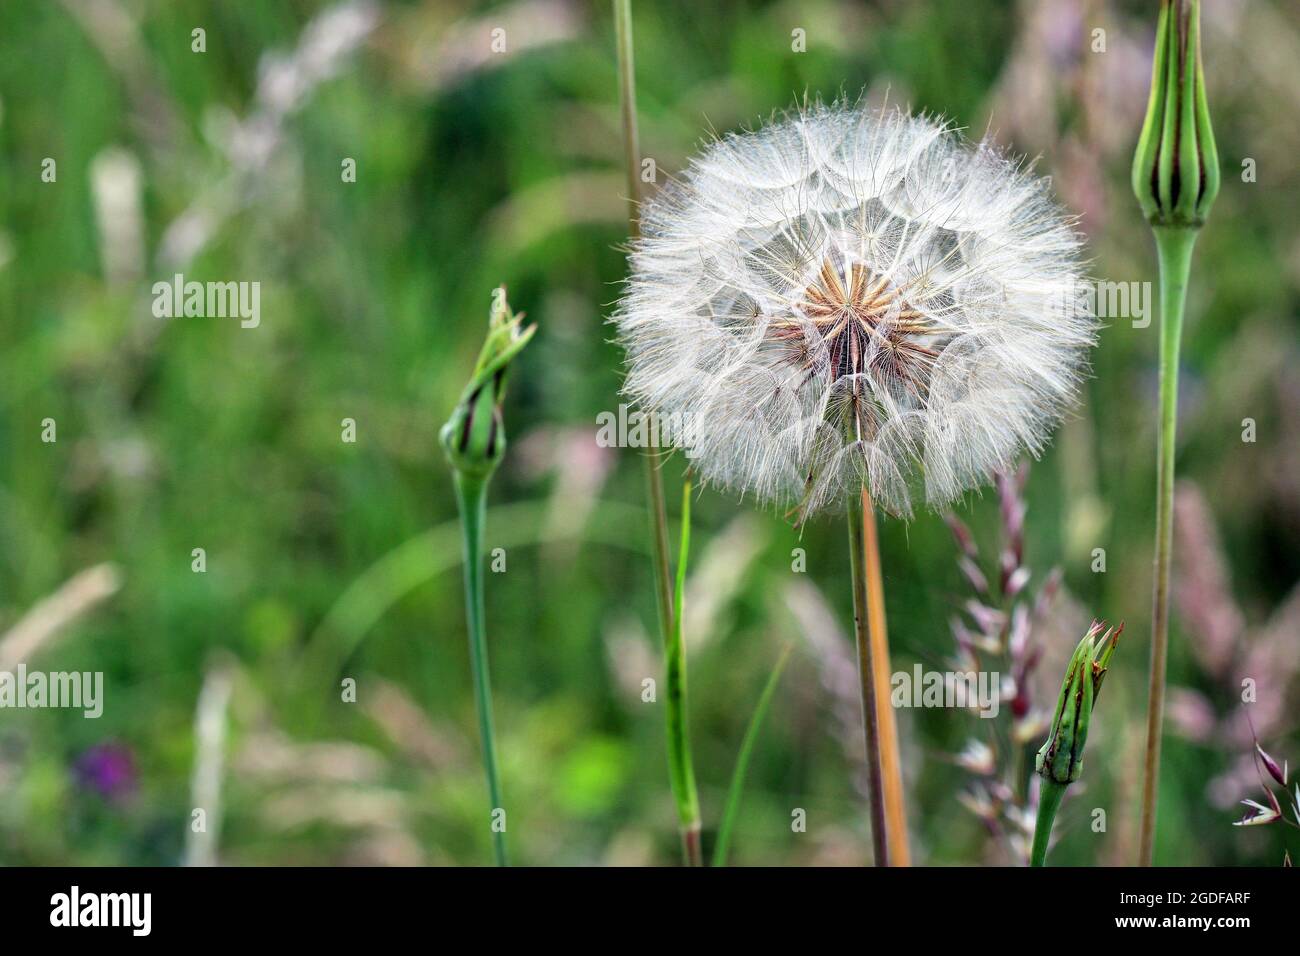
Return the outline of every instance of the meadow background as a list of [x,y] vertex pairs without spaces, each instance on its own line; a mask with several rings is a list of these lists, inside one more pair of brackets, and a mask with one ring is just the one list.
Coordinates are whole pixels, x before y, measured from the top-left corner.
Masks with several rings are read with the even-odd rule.
[[[512,854],[522,864],[672,864],[678,859],[659,705],[640,702],[641,679],[660,675],[638,452],[596,447],[596,414],[617,408],[621,358],[606,321],[624,272],[625,205],[611,10],[605,1],[200,3],[195,0],[22,1],[0,4],[0,666],[105,672],[105,713],[0,710],[0,862],[7,864],[483,864],[491,859],[468,668],[454,500],[437,435],[481,344],[491,289],[501,283],[540,330],[517,364],[506,412],[512,447],[492,486],[487,546],[506,548],[506,573],[487,575],[489,641]],[[1281,0],[1207,0],[1204,13],[1206,71],[1225,184],[1197,249],[1184,349],[1170,707],[1156,856],[1160,864],[1280,864],[1294,830],[1232,827],[1242,797],[1259,797],[1239,681],[1258,682],[1251,715],[1266,749],[1300,762],[1300,358],[1296,335],[1300,293],[1300,9]],[[671,175],[707,133],[749,126],[805,94],[859,94],[941,113],[1036,160],[1088,234],[1095,275],[1114,282],[1153,279],[1153,245],[1127,185],[1131,152],[1145,106],[1156,2],[1092,0],[697,3],[634,3],[642,151]],[[842,520],[815,521],[804,529],[705,489],[696,502],[687,617],[693,735],[708,847],[745,725],[782,645],[796,643],[755,754],[732,852],[738,864],[862,864],[871,853],[864,803],[853,782],[860,747],[851,661],[849,581]],[[1064,660],[1092,615],[1128,621],[1090,741],[1084,783],[1062,810],[1057,865],[1133,862],[1149,643],[1157,326],[1108,319],[1080,409],[1029,474],[1026,557],[1036,585],[1060,565],[1065,586],[1044,627],[1039,699],[1054,696]],[[954,756],[986,729],[963,711],[900,710],[915,859],[934,864],[1006,863],[1008,854],[967,807],[974,777]],[[881,526],[895,669],[943,669],[954,648],[948,624],[970,595],[941,516]],[[188,279],[261,282],[261,327],[215,318],[154,319],[150,286],[179,272]],[[989,559],[998,552],[998,496],[986,491],[959,507]],[[683,460],[665,463],[671,513],[677,514]],[[189,833],[193,807],[210,809],[206,839]],[[807,573],[792,572],[792,548],[805,548]],[[342,679],[356,680],[356,703],[339,699]],[[807,833],[791,832],[793,809],[806,810]],[[206,53],[191,52],[194,28],[206,30]],[[506,52],[491,52],[493,29],[505,28]]]

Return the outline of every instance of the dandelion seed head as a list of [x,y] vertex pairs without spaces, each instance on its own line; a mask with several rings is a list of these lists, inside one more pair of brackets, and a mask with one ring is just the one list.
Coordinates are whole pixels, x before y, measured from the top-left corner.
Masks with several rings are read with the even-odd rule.
[[1083,285],[1080,239],[1041,180],[985,142],[971,144],[933,118],[839,103],[817,104],[786,113],[764,128],[716,140],[642,209],[642,235],[632,246],[630,278],[614,320],[629,357],[625,390],[643,409],[687,424],[677,433],[702,479],[806,516],[839,508],[864,485],[888,511],[907,516],[918,499],[939,508],[1027,452],[1037,455],[1075,394],[1096,327]]

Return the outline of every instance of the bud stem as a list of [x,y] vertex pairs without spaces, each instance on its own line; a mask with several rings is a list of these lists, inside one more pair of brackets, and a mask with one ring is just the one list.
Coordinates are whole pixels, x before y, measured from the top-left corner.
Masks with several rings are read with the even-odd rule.
[[1165,678],[1168,641],[1169,591],[1175,474],[1178,373],[1181,336],[1192,252],[1197,233],[1195,228],[1155,226],[1154,231],[1158,258],[1161,313],[1160,317],[1159,426],[1157,472],[1157,526],[1155,544],[1152,643],[1143,788],[1139,840],[1139,865],[1150,866],[1153,861],[1155,820],[1165,692]]
[[471,664],[481,744],[491,806],[490,820],[495,862],[500,866],[508,866],[504,832],[497,827],[492,815],[503,806],[496,753],[485,629],[485,602],[484,593],[482,539],[485,521],[487,480],[454,471],[454,481],[460,513],[463,536],[465,593]]
[[1030,859],[1030,867],[1044,867],[1050,841],[1054,820],[1067,786],[1048,777],[1041,777],[1041,783],[1036,826]]

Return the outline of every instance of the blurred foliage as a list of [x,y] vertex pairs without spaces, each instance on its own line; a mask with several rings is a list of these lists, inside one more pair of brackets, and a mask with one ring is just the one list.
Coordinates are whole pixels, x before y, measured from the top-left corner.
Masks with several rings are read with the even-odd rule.
[[[104,672],[106,707],[98,721],[67,710],[0,711],[0,863],[169,864],[182,860],[190,818],[196,700],[216,661],[235,663],[218,858],[227,863],[486,863],[490,853],[474,727],[450,478],[435,438],[481,342],[491,289],[502,282],[540,331],[516,367],[507,412],[513,448],[493,487],[487,546],[506,546],[507,571],[489,575],[488,627],[512,852],[521,863],[670,863],[676,852],[659,706],[640,702],[641,680],[659,672],[637,453],[595,447],[596,413],[617,408],[621,358],[605,320],[623,274],[624,200],[611,16],[607,4],[567,1],[334,3],[60,2],[0,5],[0,634],[82,569],[110,561],[123,584],[44,643],[32,667]],[[1126,184],[1130,157],[1146,95],[1154,14],[1137,0],[675,3],[634,4],[642,147],[664,177],[678,171],[702,136],[748,126],[806,94],[910,103],[1037,158],[1090,237],[1097,276],[1116,281],[1152,279],[1151,240]],[[1300,573],[1300,380],[1297,370],[1300,18],[1293,5],[1264,1],[1207,5],[1204,45],[1225,186],[1198,249],[1186,333],[1180,476],[1208,497],[1243,626],[1238,638],[1280,626],[1292,664],[1249,675],[1284,714],[1295,712],[1300,623],[1289,597]],[[1104,332],[1083,406],[1030,475],[1027,559],[1038,581],[1058,563],[1067,587],[1047,654],[1063,661],[1091,615],[1128,620],[1082,786],[1062,810],[1059,865],[1132,860],[1148,647],[1156,332],[1115,317]],[[831,520],[802,529],[707,490],[700,495],[688,614],[694,743],[709,845],[747,719],[784,640],[820,621],[846,648],[850,605],[843,527]],[[861,863],[870,853],[865,810],[852,782],[855,747],[832,715],[823,659],[804,641],[791,661],[754,755],[731,856],[739,864]],[[1179,737],[1166,741],[1157,859],[1164,864],[1279,863],[1289,832],[1233,829],[1234,800],[1258,794],[1226,777],[1249,750],[1238,734]],[[952,648],[947,621],[965,598],[952,540],[938,515],[881,528],[895,668],[942,667]],[[901,712],[916,858],[933,864],[1001,861],[958,798],[967,778],[949,757],[981,729],[971,715],[934,710]],[[180,272],[194,280],[261,282],[261,326],[214,318],[154,319],[151,286]],[[1170,678],[1222,721],[1240,713],[1236,674],[1210,676],[1195,652],[1196,631],[1175,617]],[[130,754],[128,786],[113,789],[77,770],[88,750],[107,744]],[[961,510],[990,552],[997,537],[996,496],[974,494]],[[1276,721],[1265,743],[1277,757],[1299,754],[1295,720]],[[1091,832],[1091,807],[1107,809],[1107,832]],[[807,810],[808,833],[791,832],[792,809]],[[792,548],[806,548],[807,573],[792,573]],[[357,703],[340,701],[342,679],[356,679]],[[664,466],[673,502],[680,457]],[[1092,572],[1093,548],[1106,549],[1106,573]],[[490,52],[495,27],[505,28],[506,52]],[[40,440],[45,418],[57,423],[57,443]],[[341,441],[344,418],[356,420],[356,443]],[[806,30],[807,52],[792,51],[793,29]],[[1241,441],[1243,418],[1255,420],[1257,441]],[[206,52],[191,51],[194,28],[206,30]]]

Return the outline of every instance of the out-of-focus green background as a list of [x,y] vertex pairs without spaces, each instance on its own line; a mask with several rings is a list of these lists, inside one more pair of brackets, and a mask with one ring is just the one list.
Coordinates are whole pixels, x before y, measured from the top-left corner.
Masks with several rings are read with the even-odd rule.
[[[0,5],[0,664],[105,672],[105,713],[0,710],[0,862],[11,864],[329,863],[482,864],[491,857],[466,650],[454,501],[436,436],[482,341],[491,289],[502,282],[540,331],[517,365],[507,410],[512,449],[492,488],[487,546],[505,548],[506,571],[488,575],[488,626],[512,854],[522,863],[670,863],[678,859],[659,704],[641,702],[642,679],[659,675],[638,452],[596,447],[596,414],[617,408],[621,357],[605,322],[623,275],[624,193],[611,12],[606,2],[531,0],[491,4],[24,0]],[[1262,799],[1240,697],[1243,677],[1258,686],[1250,714],[1269,752],[1300,761],[1295,710],[1300,691],[1300,380],[1296,335],[1300,280],[1300,10],[1279,0],[1207,2],[1203,44],[1225,184],[1197,250],[1184,347],[1176,610],[1157,861],[1167,864],[1279,864],[1295,830],[1233,827],[1242,797]],[[1098,0],[636,3],[634,13],[642,147],[664,176],[679,170],[702,136],[748,126],[806,93],[910,103],[1035,158],[1089,236],[1096,275],[1115,282],[1153,279],[1152,243],[1127,186],[1130,154],[1145,104],[1156,2]],[[757,748],[733,845],[737,864],[861,863],[870,857],[866,812],[858,790],[848,577],[842,522],[789,523],[707,490],[698,497],[687,619],[693,735],[708,844],[753,703],[785,640],[797,646]],[[1089,745],[1084,787],[1065,805],[1054,862],[1107,864],[1133,861],[1149,635],[1156,329],[1119,318],[1108,320],[1081,408],[1028,478],[1027,559],[1036,587],[1054,564],[1064,568],[1065,592],[1041,627],[1040,702],[1091,614],[1129,622]],[[1004,863],[1011,857],[962,802],[976,779],[954,757],[986,728],[964,711],[900,711],[915,858],[935,864]],[[882,525],[894,666],[943,668],[954,647],[948,624],[970,595],[941,517]],[[215,318],[154,319],[150,286],[182,272],[187,279],[261,282],[261,327]],[[962,505],[991,569],[998,542],[997,496],[988,492]],[[665,464],[671,512],[677,514],[682,458]],[[206,840],[190,832],[197,806],[213,810]],[[806,549],[806,573],[792,572],[792,548]],[[341,701],[343,679],[356,680],[356,703]]]

